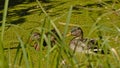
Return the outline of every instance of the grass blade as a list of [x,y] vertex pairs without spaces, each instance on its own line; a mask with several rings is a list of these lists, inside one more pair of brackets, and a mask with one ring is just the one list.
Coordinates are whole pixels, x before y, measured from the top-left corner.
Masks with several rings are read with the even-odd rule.
[[54,27],[60,38],[61,40],[62,38],[62,36],[58,29],[54,23],[53,20],[51,20],[49,16],[44,9],[41,4],[38,0],[36,0],[36,1],[41,9],[42,9],[43,13],[47,16],[45,17],[49,17],[47,18],[49,19],[52,26]]
[[72,12],[72,5],[69,10],[67,19],[66,20],[66,25],[64,29],[65,29],[64,32],[63,36],[65,37],[67,32],[70,21]]
[[18,39],[20,43],[22,50],[24,59],[26,64],[26,68],[30,68],[29,65],[29,63],[26,50],[24,46],[24,44],[19,35],[16,33]]
[[1,43],[0,48],[0,56],[1,54],[0,59],[0,68],[3,68],[8,65],[4,65],[7,63],[5,60],[4,54],[3,41],[5,28],[5,24],[7,15],[8,4],[9,0],[5,0],[4,10],[3,17],[2,29],[1,36],[0,45]]

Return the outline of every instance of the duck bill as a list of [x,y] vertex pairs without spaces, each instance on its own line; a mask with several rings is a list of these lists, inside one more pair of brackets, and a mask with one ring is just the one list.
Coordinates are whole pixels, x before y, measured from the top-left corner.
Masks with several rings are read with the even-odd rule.
[[67,37],[71,36],[71,32],[70,32],[65,36]]

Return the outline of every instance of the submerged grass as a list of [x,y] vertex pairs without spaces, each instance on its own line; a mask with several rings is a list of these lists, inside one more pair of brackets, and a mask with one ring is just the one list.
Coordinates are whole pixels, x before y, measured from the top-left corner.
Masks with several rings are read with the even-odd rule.
[[[120,43],[118,42],[120,39],[120,30],[119,25],[120,20],[117,20],[120,18],[120,14],[118,12],[120,11],[118,7],[113,6],[116,5],[120,3],[118,0],[106,1],[102,1],[98,3],[96,3],[98,2],[93,0],[87,1],[80,0],[74,1],[62,0],[58,1],[62,5],[56,5],[53,0],[53,2],[48,3],[44,4],[36,0],[37,10],[30,10],[32,11],[34,15],[33,16],[31,12],[31,15],[21,17],[23,21],[23,18],[28,18],[27,24],[34,24],[31,26],[35,26],[35,28],[27,29],[25,29],[29,27],[28,26],[24,26],[22,25],[26,25],[25,22],[22,24],[7,24],[5,27],[5,22],[7,15],[8,0],[7,0],[5,5],[6,5],[4,10],[2,28],[1,36],[0,59],[0,64],[1,68],[7,68],[3,65],[6,64],[10,66],[8,67],[21,68],[19,67],[26,68],[87,68],[119,68],[120,66],[120,60],[119,45]],[[110,54],[104,53],[106,54],[94,54],[96,53],[90,54],[78,53],[72,54],[72,52],[69,48],[69,42],[72,37],[69,38],[65,35],[70,31],[69,29],[74,26],[76,26],[76,25],[81,27],[84,31],[84,36],[88,37],[89,38],[94,38],[98,40],[98,42],[102,45],[101,49],[102,47],[105,51],[108,49],[110,50]],[[30,41],[29,43],[30,35],[35,31],[41,33],[41,36],[40,41],[38,41],[41,50],[37,51],[33,48],[33,46]],[[47,37],[45,34],[46,32],[50,32],[51,28],[52,30],[54,28],[57,32],[60,38],[57,38],[57,42],[54,47],[51,47],[50,36]],[[9,47],[14,46],[16,46],[16,51],[11,48],[6,49],[6,51],[3,50],[5,49],[1,46],[5,43],[4,40],[4,36],[8,36],[6,37],[5,37],[8,43],[8,37],[13,36],[8,34],[9,33],[10,33],[13,32],[12,34],[13,34],[15,38],[13,38],[9,39],[14,43]],[[48,46],[46,47],[42,46],[44,42],[44,40],[46,41]],[[110,20],[108,19],[112,17],[109,15],[111,15],[118,19],[113,19],[113,18]],[[7,33],[4,32],[8,25],[10,26],[6,32]],[[116,8],[115,11],[112,11],[113,8]],[[34,21],[37,20],[37,24],[36,25]],[[62,24],[56,23],[57,22],[62,22]],[[9,54],[8,58],[5,53]],[[53,8],[49,8],[49,6],[55,7]],[[119,15],[115,16],[114,13],[116,14],[117,13]],[[9,58],[9,62],[5,61]],[[52,14],[57,14],[53,17]],[[36,20],[29,20],[33,18]],[[53,3],[55,5],[50,5]],[[59,13],[59,12],[63,12],[64,13]],[[111,7],[111,3],[113,3],[112,5]],[[7,45],[4,47],[8,47]],[[99,10],[96,9],[100,8],[99,9]],[[58,14],[59,16],[56,15]],[[39,15],[41,16],[36,16]],[[33,23],[30,22],[32,21]],[[13,40],[10,39],[15,39]],[[16,43],[14,42],[17,41]]]

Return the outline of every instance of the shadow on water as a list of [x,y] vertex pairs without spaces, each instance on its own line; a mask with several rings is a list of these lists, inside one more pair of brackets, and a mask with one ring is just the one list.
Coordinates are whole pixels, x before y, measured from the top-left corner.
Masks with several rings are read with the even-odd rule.
[[4,50],[13,49],[17,49],[22,48],[20,46],[18,47],[14,47],[8,48],[4,48]]
[[[73,10],[80,10],[81,8],[88,7],[95,7],[93,6],[99,7],[103,7],[107,4],[112,4],[113,2],[114,1],[105,1],[101,2],[95,3],[83,5],[77,5],[73,6]],[[116,3],[117,3],[119,2],[114,2]]]
[[0,14],[0,21],[2,21],[2,18],[3,14],[1,12]]
[[31,13],[27,11],[34,9],[34,5],[33,7],[25,8],[25,9],[13,10],[13,11],[8,13],[9,15],[7,16],[12,16],[16,15],[22,17],[20,16],[25,16],[31,14]]
[[[33,10],[33,12],[34,12],[38,11],[33,9],[39,9],[35,7],[37,6],[35,5],[31,7],[18,9],[19,10],[8,11],[8,17],[7,15],[8,19],[9,20],[9,18],[13,17],[14,19],[14,16],[19,16],[19,18],[14,20],[9,21],[6,22],[8,23],[13,24],[21,24],[25,22],[25,18],[21,17],[24,16],[32,14],[31,10]],[[50,8],[51,9],[61,5],[67,3],[65,2],[58,3],[54,2],[51,2],[53,3],[49,3],[47,6],[43,6],[47,12]],[[10,4],[13,4],[9,6],[14,6],[18,4],[25,2],[21,0],[22,1],[17,1],[13,2],[12,0],[13,3],[10,2]],[[0,13],[0,23],[2,21],[2,17],[3,13]],[[59,11],[58,11],[54,13],[56,14],[55,15],[59,15],[56,13],[59,13]],[[5,2],[3,0],[1,1]],[[34,0],[30,0],[32,1]],[[62,11],[61,9],[60,11]],[[0,25],[1,27],[1,23]],[[41,13],[42,13],[42,12],[41,11]],[[49,12],[48,11],[48,13],[49,13]]]
[[[15,6],[16,5],[21,4],[26,2],[27,3],[35,1],[36,0],[9,0],[9,7]],[[0,10],[4,8],[4,4],[5,0],[0,0]]]
[[[25,18],[19,18],[19,19],[12,21],[8,22],[7,20],[7,23],[17,25],[17,24],[21,24],[25,22]],[[4,30],[8,30],[11,26],[10,25],[6,25],[7,28]],[[2,26],[2,22],[0,22],[0,26]],[[1,32],[1,31],[0,30],[0,32]]]
[[[31,12],[28,12],[31,10],[38,9],[36,5],[34,5],[34,6],[26,8],[23,8],[18,10],[8,11],[8,17],[15,16],[21,16],[19,17],[24,16],[31,14]],[[66,3],[66,2],[59,3],[53,2],[48,3],[51,5],[43,6],[46,11],[52,8],[54,8],[58,6]],[[25,1],[16,1],[12,3],[13,4],[9,6],[15,6],[13,5],[19,4]],[[2,19],[2,13],[0,13],[0,22]],[[32,1],[34,0],[30,0],[30,2]],[[17,3],[16,4],[16,2],[17,2]],[[41,11],[41,13],[42,13],[42,12]]]
[[11,22],[9,23],[14,24],[21,24],[25,22],[25,18],[20,18]]
[[[8,30],[11,26],[11,24],[18,25],[16,24],[21,24],[25,22],[25,18],[19,18],[19,19],[8,22],[7,20],[8,25],[7,23],[6,27],[8,27],[4,30]],[[0,26],[2,26],[2,23],[0,23]]]
[[[14,24],[20,24],[24,22],[25,22],[25,18],[22,18],[22,16],[25,16],[31,14],[31,12],[27,12],[30,10],[34,8],[36,6],[32,6],[34,7],[30,7],[25,9],[14,10],[10,12],[8,10],[8,18],[10,18],[15,16],[19,16],[19,18],[15,20],[9,21],[7,21],[7,23]],[[1,27],[3,13],[0,13],[0,25]],[[9,20],[10,19],[8,19],[8,20]]]
[[[44,7],[47,12],[47,13],[51,13],[50,16],[58,16],[62,13],[60,12],[67,9],[63,7],[64,8],[53,12],[53,11],[49,9],[51,9],[57,7],[66,3],[67,2],[61,2],[62,3],[49,4],[51,5],[44,6]],[[50,11],[49,12],[49,10],[50,10]]]
[[112,4],[114,2],[112,1],[103,1],[105,2],[101,2],[90,4],[85,5],[82,7],[90,7],[95,6],[100,7],[104,7],[105,4]]
[[[7,23],[15,24],[19,24],[24,22],[25,20],[25,18],[21,18],[23,16],[31,14],[29,13],[31,12],[27,12],[35,7],[34,6],[31,7],[23,9],[16,10],[10,11],[8,11],[8,13],[7,17],[9,18],[10,16],[10,18],[15,16],[19,16],[20,18],[12,21],[7,21]],[[14,0],[9,0],[9,7],[10,7],[23,3],[23,2],[28,1],[28,3],[31,2],[35,1],[33,0],[18,0],[12,1]],[[0,10],[2,10],[4,5],[4,1],[6,0],[0,0]],[[2,21],[3,13],[2,11],[0,14],[0,27],[2,25]]]
[[65,4],[67,2],[60,2],[62,3],[58,3],[52,4],[52,3],[49,5],[45,6],[45,9],[48,10],[52,8],[54,8],[61,5]]
[[[19,16],[20,17],[25,16],[30,14],[32,13],[28,11],[31,10],[33,10],[35,6],[33,6],[28,8],[16,10],[10,11],[8,11],[8,16],[7,14],[8,17]],[[0,21],[2,21],[2,19],[3,13],[0,13]]]

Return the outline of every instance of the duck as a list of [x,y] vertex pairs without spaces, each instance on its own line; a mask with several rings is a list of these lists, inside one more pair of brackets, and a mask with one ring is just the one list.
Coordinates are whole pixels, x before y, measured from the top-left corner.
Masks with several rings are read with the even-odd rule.
[[29,40],[30,43],[35,49],[36,50],[38,51],[40,49],[39,46],[40,36],[41,36],[39,32],[33,32],[30,37],[30,42]]
[[[38,32],[34,32],[31,34],[30,41],[34,42],[32,44],[36,51],[39,51],[40,50],[40,46],[39,43],[41,39],[41,34]],[[50,31],[45,33],[46,37],[48,38],[49,34],[50,35],[50,39],[51,47],[52,47],[56,44],[57,40],[57,36],[59,39],[59,37],[55,29],[54,29],[50,30]],[[46,41],[47,40],[43,39],[43,45],[44,47],[48,46]]]
[[68,32],[67,36],[73,35],[71,36],[75,36],[71,39],[73,40],[70,40],[69,46],[72,51],[73,49],[73,53],[78,52],[92,53],[96,53],[101,52],[99,53],[104,53],[104,52],[101,48],[100,50],[100,46],[99,46],[97,41],[93,39],[88,39],[83,37],[83,32],[82,28],[81,28],[77,26],[75,27],[73,27],[69,33]]

